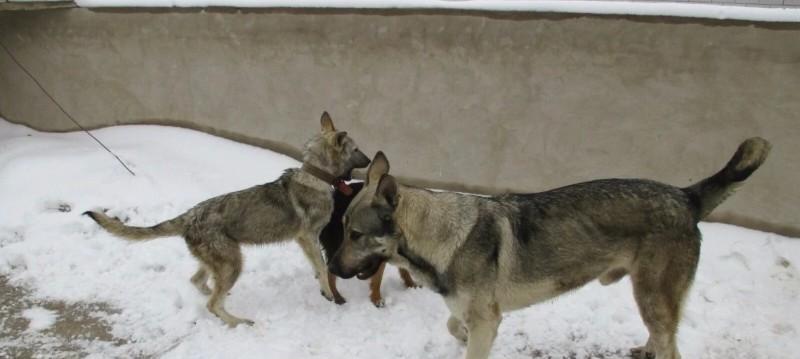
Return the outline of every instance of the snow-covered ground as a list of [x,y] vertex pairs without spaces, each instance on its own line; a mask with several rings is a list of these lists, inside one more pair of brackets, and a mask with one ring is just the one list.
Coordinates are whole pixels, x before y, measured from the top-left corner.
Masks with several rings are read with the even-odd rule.
[[22,314],[29,322],[28,330],[33,331],[37,331],[49,328],[56,322],[56,315],[53,311],[43,308],[36,306],[24,310]]
[[[78,345],[102,358],[150,355],[177,358],[459,358],[465,348],[448,335],[445,325],[447,310],[439,296],[426,289],[405,290],[395,270],[387,271],[383,289],[388,305],[381,310],[370,305],[366,281],[340,280],[340,290],[349,302],[339,307],[321,298],[311,270],[296,244],[246,248],[245,270],[226,303],[230,312],[256,320],[256,326],[229,329],[205,309],[205,299],[188,281],[197,265],[180,238],[174,237],[136,244],[112,237],[80,213],[100,206],[136,225],[149,225],[178,214],[207,197],[273,180],[285,168],[298,165],[294,160],[268,151],[184,129],[155,126],[124,126],[93,131],[131,166],[138,176],[131,176],[83,133],[45,134],[0,120],[0,275],[7,276],[13,284],[28,286],[35,298],[68,302],[105,302],[119,311],[103,315],[116,337],[128,339],[114,346],[85,340]],[[798,296],[800,292],[800,240],[721,224],[701,224],[705,239],[697,279],[689,297],[678,339],[684,358],[796,358],[800,348]],[[643,344],[647,333],[638,315],[627,278],[619,283],[605,288],[595,282],[569,295],[527,309],[505,314],[492,354],[494,358],[625,358],[629,347]],[[41,308],[30,308],[31,330],[48,327],[61,318]],[[316,129],[316,121],[308,120],[309,134]]]
[[732,4],[715,4],[685,3],[665,1],[620,1],[542,0],[75,0],[80,7],[206,7],[213,6],[251,8],[359,8],[382,9],[392,8],[411,9],[446,9],[504,11],[551,12],[562,13],[665,16],[780,22],[800,22],[800,9],[787,6],[764,7],[772,5],[766,4],[760,6],[751,4],[741,4],[737,1]]

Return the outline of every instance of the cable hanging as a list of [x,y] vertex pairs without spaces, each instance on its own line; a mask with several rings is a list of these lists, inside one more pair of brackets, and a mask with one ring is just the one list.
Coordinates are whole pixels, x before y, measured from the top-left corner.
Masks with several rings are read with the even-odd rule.
[[17,59],[5,45],[1,40],[0,45],[12,60],[15,63],[28,75],[41,90],[60,110],[68,118],[79,128],[89,136],[114,157],[131,175],[135,176],[135,174],[119,157],[97,138],[93,135],[73,118],[54,98],[41,84]]

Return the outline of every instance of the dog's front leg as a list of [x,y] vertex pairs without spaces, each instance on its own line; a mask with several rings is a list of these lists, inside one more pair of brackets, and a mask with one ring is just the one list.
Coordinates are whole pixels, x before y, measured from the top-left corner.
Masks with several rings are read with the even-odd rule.
[[383,275],[384,269],[385,271],[386,262],[383,262],[375,273],[370,279],[370,300],[376,307],[380,308],[384,307],[385,304],[380,291]]
[[322,257],[321,248],[320,248],[316,239],[309,239],[312,238],[318,238],[318,236],[314,237],[308,236],[299,236],[297,240],[304,253],[314,269],[315,273],[320,285],[321,293],[324,297],[330,301],[334,301],[336,300],[329,284],[329,278],[327,268]]
[[339,293],[336,284],[336,276],[328,271],[328,283],[329,287],[331,290],[334,298],[334,302],[337,304],[342,304],[346,303],[346,301],[343,296]]
[[467,328],[467,348],[466,359],[487,359],[488,357],[500,323],[502,318],[498,303],[491,303],[471,307],[465,319]]

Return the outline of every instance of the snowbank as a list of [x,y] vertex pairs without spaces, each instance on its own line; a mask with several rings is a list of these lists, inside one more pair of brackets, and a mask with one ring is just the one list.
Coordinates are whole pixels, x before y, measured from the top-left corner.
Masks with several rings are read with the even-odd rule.
[[453,9],[500,11],[521,11],[573,13],[685,17],[778,22],[800,22],[800,8],[761,7],[687,3],[616,1],[525,0],[342,0],[75,0],[80,7],[203,7],[216,6],[250,8],[284,7],[289,8],[364,8]]
[[[0,121],[0,270],[13,284],[29,286],[36,298],[78,302],[106,302],[120,311],[104,315],[115,336],[129,340],[118,346],[89,341],[76,343],[97,357],[162,356],[168,358],[459,358],[465,348],[448,335],[445,325],[447,310],[440,297],[427,289],[405,290],[395,270],[387,270],[383,288],[387,308],[377,309],[369,303],[367,283],[354,280],[340,280],[340,290],[349,303],[338,307],[322,298],[309,266],[296,244],[245,248],[245,269],[225,305],[231,312],[257,321],[255,326],[229,329],[205,309],[205,298],[188,282],[197,265],[180,238],[174,237],[142,243],[130,243],[107,234],[80,212],[100,206],[136,225],[149,225],[180,213],[205,198],[275,179],[284,168],[299,165],[288,157],[189,130],[156,126],[123,126],[93,131],[138,173],[134,178],[83,133],[46,134]],[[793,358],[800,349],[798,330],[800,283],[800,240],[719,224],[702,224],[704,242],[700,265],[680,329],[679,344],[685,358]],[[590,357],[625,358],[630,347],[643,344],[648,336],[636,309],[628,278],[606,288],[596,283],[553,301],[504,315],[492,358]],[[316,130],[316,119],[308,119],[308,132]]]

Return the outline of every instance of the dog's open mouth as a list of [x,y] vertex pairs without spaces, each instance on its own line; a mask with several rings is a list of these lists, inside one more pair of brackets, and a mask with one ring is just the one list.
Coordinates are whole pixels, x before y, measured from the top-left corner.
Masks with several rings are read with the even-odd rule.
[[345,181],[349,181],[352,180],[352,169],[349,171],[344,175],[337,178],[337,180]]
[[348,181],[352,180],[352,173],[354,169],[355,168],[350,168],[352,169],[347,170],[344,174],[336,178],[336,181]]
[[379,256],[374,256],[367,259],[362,267],[357,271],[356,277],[361,280],[365,280],[371,278],[378,270],[385,260],[385,259]]

